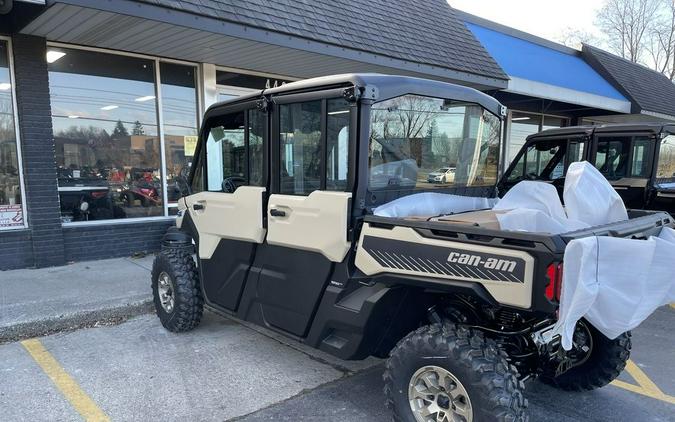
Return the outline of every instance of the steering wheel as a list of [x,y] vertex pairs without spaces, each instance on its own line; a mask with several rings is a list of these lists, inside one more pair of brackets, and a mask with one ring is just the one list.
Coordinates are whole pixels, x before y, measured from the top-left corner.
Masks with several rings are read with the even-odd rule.
[[224,179],[222,183],[222,191],[228,193],[234,193],[239,186],[246,182],[245,178],[233,176],[235,177],[229,177]]
[[531,172],[529,173],[527,173],[526,178],[529,180],[535,181],[539,179],[539,175],[537,173]]

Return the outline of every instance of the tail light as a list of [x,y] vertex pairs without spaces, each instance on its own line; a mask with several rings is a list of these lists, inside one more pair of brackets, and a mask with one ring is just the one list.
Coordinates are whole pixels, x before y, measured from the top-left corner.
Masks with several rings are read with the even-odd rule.
[[97,199],[103,198],[103,197],[107,196],[108,192],[109,191],[92,191],[91,194],[92,198]]
[[547,275],[549,282],[545,290],[545,295],[549,301],[560,301],[562,283],[563,267],[563,262],[550,264],[547,270]]

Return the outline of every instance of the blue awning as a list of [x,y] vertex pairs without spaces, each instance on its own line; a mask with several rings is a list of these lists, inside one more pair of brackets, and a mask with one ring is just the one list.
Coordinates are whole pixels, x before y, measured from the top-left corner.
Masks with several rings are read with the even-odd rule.
[[[630,112],[630,102],[616,89],[588,64],[573,49],[566,53],[564,47],[554,48],[473,23],[465,22],[468,27],[513,81],[508,90],[534,96],[542,96],[546,98],[623,112]],[[562,98],[549,98],[555,96]]]

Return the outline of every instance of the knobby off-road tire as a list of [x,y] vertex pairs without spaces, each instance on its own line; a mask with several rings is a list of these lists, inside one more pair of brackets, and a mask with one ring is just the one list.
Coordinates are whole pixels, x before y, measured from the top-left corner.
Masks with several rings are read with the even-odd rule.
[[[152,276],[152,288],[154,305],[158,316],[163,326],[171,332],[185,332],[193,329],[200,323],[203,312],[203,299],[197,270],[191,254],[183,251],[166,250],[156,255],[153,263]],[[166,302],[168,297],[166,283],[167,277],[173,299],[173,306],[169,307]],[[159,294],[164,291],[163,297]],[[161,304],[164,298],[165,304]]]
[[586,323],[593,341],[591,353],[585,362],[556,377],[549,375],[546,370],[539,378],[542,382],[566,391],[587,391],[603,387],[618,377],[625,367],[630,355],[631,345],[631,333],[627,332],[622,334],[614,340],[610,340],[590,324]]
[[[528,404],[523,395],[524,385],[518,378],[517,369],[506,361],[506,354],[491,340],[485,339],[482,333],[468,328],[448,323],[424,326],[409,334],[398,343],[391,353],[386,365],[384,374],[386,405],[393,413],[393,420],[403,422],[416,422],[410,403],[409,390],[412,378],[423,367],[439,367],[450,373],[459,381],[466,392],[471,405],[473,422],[492,421],[527,421],[526,409]],[[446,418],[437,420],[453,420],[450,413]]]

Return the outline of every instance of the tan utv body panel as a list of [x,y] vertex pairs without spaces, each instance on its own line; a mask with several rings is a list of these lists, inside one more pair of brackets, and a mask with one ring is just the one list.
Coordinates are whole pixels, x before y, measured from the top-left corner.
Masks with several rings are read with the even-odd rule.
[[[367,223],[362,228],[355,260],[355,266],[368,276],[386,273],[434,278],[441,284],[446,280],[475,282],[482,284],[495,300],[502,304],[526,309],[531,307],[534,260],[532,256],[524,252],[436,239],[425,238],[410,227],[395,226],[391,229],[374,227]],[[496,281],[487,278],[486,273],[493,273],[485,268],[464,268],[455,275],[446,273],[454,270],[450,259],[457,261],[458,254],[466,254],[468,258],[476,254],[486,254],[496,257],[504,257],[498,262],[508,262],[511,258],[523,263],[522,277],[513,277],[508,281]],[[367,251],[364,247],[364,241],[367,237],[390,240],[409,243],[412,250],[427,246],[447,248],[447,252],[442,252],[446,263],[434,262],[423,256],[412,256],[389,250],[373,250]]]
[[[314,191],[307,196],[284,195],[274,194],[269,197],[268,206],[268,225],[267,244],[289,247],[320,253],[333,262],[342,262],[352,243],[347,240],[347,230],[349,222],[349,205],[352,194],[347,192]],[[285,212],[286,216],[276,217],[269,213],[273,209]]]
[[[199,234],[199,258],[204,259],[210,259],[221,239],[231,239],[256,243],[260,243],[264,241],[266,231],[263,226],[263,195],[267,188],[262,187],[248,186],[240,186],[234,193],[214,192],[202,192],[191,195],[185,198],[188,210]],[[204,206],[204,210],[193,210],[194,204],[200,204]]]

